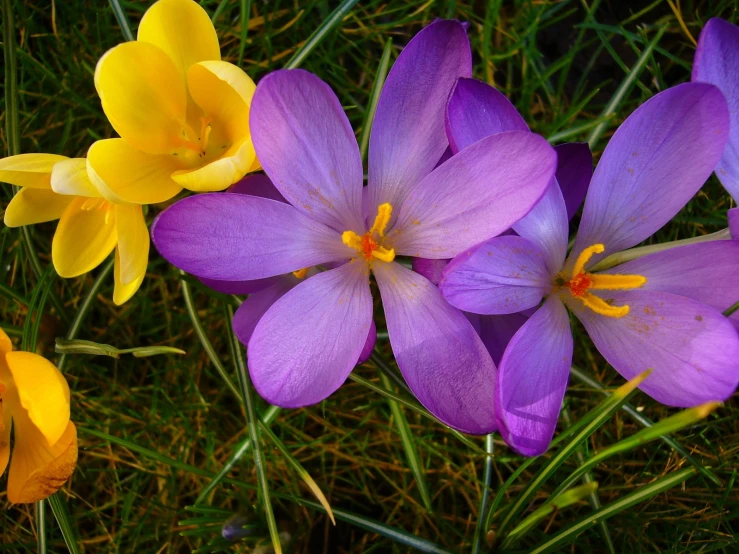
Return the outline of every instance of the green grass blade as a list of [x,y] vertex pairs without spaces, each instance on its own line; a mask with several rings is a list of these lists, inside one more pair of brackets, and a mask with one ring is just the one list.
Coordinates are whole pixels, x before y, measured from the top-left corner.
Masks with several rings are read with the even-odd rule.
[[141,358],[158,355],[175,354],[186,354],[185,351],[177,348],[165,346],[149,346],[120,349],[107,344],[96,343],[91,341],[76,339],[77,340],[56,339],[55,344],[55,352],[61,354],[72,354],[103,355],[118,359],[122,355],[131,353],[134,357]]
[[[70,326],[66,336],[66,340],[74,340],[79,332],[80,326],[91,306],[93,301],[96,297],[102,285],[112,271],[114,266],[114,257],[110,257],[112,258],[106,263],[93,283],[90,289],[80,305],[76,314]],[[66,359],[66,354],[62,354],[57,363],[58,370],[63,371]]]
[[285,69],[293,69],[299,67],[305,59],[313,50],[326,36],[346,15],[354,6],[359,0],[343,0],[339,6],[322,22],[310,36],[304,45],[299,49],[295,53],[285,65]]
[[498,528],[499,536],[511,525],[513,519],[527,504],[541,486],[548,480],[567,458],[573,454],[580,444],[584,441],[609,419],[614,412],[635,392],[637,386],[647,377],[649,372],[645,372],[624,384],[585,416],[580,420],[588,423],[560,450],[552,458],[536,475],[515,501]]
[[8,155],[16,155],[20,153],[20,131],[18,107],[18,99],[17,66],[15,32],[14,18],[12,0],[3,0],[3,42],[5,73],[4,77],[5,97],[5,123],[8,148]]
[[[251,448],[251,437],[247,437],[237,446],[231,456],[215,476],[203,489],[198,496],[195,502],[196,505],[203,503],[212,490],[214,490],[246,453]],[[260,420],[260,425],[268,426],[275,420],[281,409],[276,406],[270,406],[266,411]]]
[[472,554],[481,554],[483,547],[483,540],[487,527],[485,525],[485,516],[490,495],[493,471],[493,460],[492,456],[494,449],[493,435],[492,433],[485,436],[486,450],[490,456],[487,456],[484,461],[482,491],[478,513],[478,517],[473,538],[472,549]]
[[223,11],[225,7],[228,0],[221,0],[221,1],[216,8],[211,18],[211,22],[214,24],[216,23]]
[[123,35],[126,41],[133,41],[135,38],[130,27],[127,17],[121,5],[119,0],[108,0],[120,27]]
[[[687,449],[674,439],[668,436],[664,436],[658,437],[679,454],[699,471],[705,477],[718,486],[722,487],[723,483],[719,477],[693,457]],[[571,369],[571,374],[577,379],[605,395],[609,395],[604,386],[600,383],[574,366]],[[627,413],[636,421],[645,427],[650,427],[655,424],[648,418],[640,413],[629,404],[622,404],[621,409]]]
[[282,441],[277,437],[267,425],[260,421],[260,428],[266,434],[288,462],[303,480],[326,511],[333,524],[336,524],[333,512],[329,503],[319,486],[298,460],[294,458]]
[[231,334],[231,340],[235,357],[234,361],[238,372],[239,381],[242,391],[244,403],[247,415],[247,425],[252,447],[253,457],[258,481],[258,495],[261,502],[274,549],[275,554],[282,554],[282,550],[276,521],[270,500],[269,483],[264,455],[260,442],[258,420],[254,403],[254,393],[244,357],[242,346],[235,335]]
[[46,554],[47,550],[47,534],[46,529],[45,506],[45,501],[42,500],[35,503],[36,528],[37,538],[37,554]]
[[[390,409],[398,431],[400,435],[407,462],[416,482],[420,495],[424,505],[429,512],[433,512],[431,500],[431,496],[429,492],[423,468],[410,427],[404,413],[401,408],[400,404],[393,400],[389,400]],[[389,377],[380,371],[380,378],[384,387],[389,390],[393,387]]]
[[239,54],[237,60],[238,65],[242,65],[243,58],[246,46],[251,6],[251,0],[240,0],[240,37]]
[[389,70],[391,53],[392,53],[392,38],[389,38],[385,44],[382,56],[377,71],[370,96],[369,103],[365,112],[364,119],[362,124],[360,138],[359,142],[361,157],[364,162],[367,158],[367,154],[372,124],[375,115],[377,104]]
[[510,532],[501,546],[501,549],[508,549],[523,537],[542,520],[556,511],[581,501],[595,492],[598,487],[597,483],[593,482],[578,486],[559,495],[553,498],[548,502],[537,509]]
[[63,537],[68,550],[72,554],[80,554],[75,531],[70,519],[66,501],[61,497],[59,491],[47,498],[47,499]]
[[689,468],[661,478],[620,499],[613,502],[596,511],[556,534],[543,544],[530,551],[531,554],[542,554],[560,549],[564,545],[573,541],[583,532],[593,526],[598,522],[611,517],[635,505],[645,501],[681,483],[696,473],[695,468]]
[[[652,55],[652,52],[659,42],[667,28],[663,26],[658,31],[656,35],[643,50],[641,55],[624,79],[606,107],[601,115],[601,118],[609,117],[615,113],[627,94],[631,89]],[[588,138],[588,144],[592,150],[599,140],[606,128],[606,123],[604,122],[595,127]]]

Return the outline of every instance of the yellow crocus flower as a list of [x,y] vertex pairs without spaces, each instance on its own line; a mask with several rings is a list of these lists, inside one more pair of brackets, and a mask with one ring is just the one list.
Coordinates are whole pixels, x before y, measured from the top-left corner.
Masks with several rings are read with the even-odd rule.
[[113,299],[119,305],[127,301],[138,290],[145,275],[150,243],[141,205],[123,202],[109,202],[89,179],[90,168],[84,158],[69,158],[48,154],[22,154],[0,160],[0,180],[23,187],[12,199],[5,212],[4,221],[7,226],[16,227],[60,219],[52,243],[52,261],[58,274],[66,278],[76,277],[92,270],[104,261],[112,251],[116,249],[114,275],[115,285]]
[[[10,459],[7,494],[9,501],[13,503],[28,503],[42,500],[55,492],[70,478],[76,466],[78,452],[76,427],[70,420],[70,394],[68,384],[59,370],[42,356],[28,352],[12,352],[12,343],[4,331],[0,328],[0,476],[4,473]],[[10,452],[11,425],[14,431],[14,445],[11,459]]]
[[91,179],[104,198],[112,202],[142,204],[161,202],[173,198],[183,187],[192,191],[222,191],[243,177],[247,172],[259,169],[249,130],[249,109],[256,85],[240,68],[220,59],[220,49],[216,32],[205,10],[192,0],[159,0],[148,9],[141,20],[136,41],[123,43],[109,50],[98,62],[95,73],[95,83],[105,114],[120,137],[94,142],[87,154]]

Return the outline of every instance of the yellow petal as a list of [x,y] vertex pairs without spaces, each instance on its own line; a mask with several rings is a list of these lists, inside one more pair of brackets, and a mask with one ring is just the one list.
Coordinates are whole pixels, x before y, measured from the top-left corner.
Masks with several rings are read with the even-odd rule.
[[100,197],[100,193],[91,181],[87,172],[87,161],[83,158],[71,158],[55,164],[51,174],[51,187],[54,192],[63,195],[73,195],[89,197]]
[[[5,357],[6,363],[13,380],[20,404],[32,422],[45,438],[49,446],[55,444],[64,432],[70,417],[70,394],[68,384],[59,370],[50,362],[41,356],[30,352],[16,351],[7,353]],[[14,418],[18,417],[16,407],[11,414]]]
[[95,73],[95,85],[102,102],[103,109],[111,124],[121,137],[135,148],[153,154],[171,153],[178,146],[178,142],[183,136],[186,113],[187,98],[185,86],[173,62],[159,47],[143,42],[132,41],[118,45],[107,52],[98,62]]
[[158,203],[171,199],[183,189],[171,178],[171,174],[182,167],[176,156],[165,154],[153,155],[137,150],[122,139],[108,139],[95,142],[88,151],[88,171],[91,179],[105,198],[115,203],[128,202],[138,204]]
[[62,215],[52,242],[52,260],[58,275],[67,278],[74,277],[85,273],[95,268],[110,254],[117,242],[114,206],[102,199],[88,199],[77,196]]
[[74,472],[77,460],[77,435],[75,425],[70,421],[60,439],[53,446],[49,446],[35,427],[28,421],[27,416],[14,416],[15,440],[8,479],[8,500],[13,503],[32,503],[46,498],[61,488]]
[[46,189],[50,188],[50,175],[54,164],[67,159],[66,157],[52,154],[23,154],[0,159],[0,181],[19,186]]
[[208,15],[200,5],[190,0],[160,0],[151,6],[144,15],[139,25],[137,40],[155,45],[165,52],[172,60],[180,73],[183,83],[189,66],[204,60],[220,60],[220,49],[215,29]]
[[12,351],[12,343],[10,339],[4,330],[0,327],[0,363],[2,363],[2,358],[5,353]]
[[113,300],[116,305],[121,305],[128,301],[137,291],[142,283],[145,276],[145,270],[131,282],[127,284],[123,284],[121,281],[121,265],[120,250],[116,249],[115,259],[114,276],[115,284],[114,289]]
[[118,247],[117,252],[120,256],[120,279],[122,284],[128,284],[139,278],[146,271],[150,244],[149,235],[141,206],[128,204],[115,206],[116,229],[118,238]]
[[250,135],[249,128],[249,109],[256,86],[249,76],[242,70],[236,66],[224,61],[200,62],[190,68],[187,75],[188,81],[188,89],[194,102],[203,110],[205,117],[213,119],[211,125],[227,138],[231,144],[239,142]]
[[233,155],[228,155],[212,162],[200,168],[193,170],[178,171],[172,175],[173,179],[186,189],[197,192],[216,191],[224,190],[232,184],[237,182],[245,175],[255,162],[256,156],[251,139],[248,138],[235,148]]
[[4,216],[4,224],[9,227],[15,227],[40,223],[59,219],[69,205],[75,197],[59,195],[50,190],[31,188],[22,188],[13,198],[7,207]]
[[0,404],[0,476],[4,473],[8,463],[10,451],[11,418],[9,410],[4,410],[2,401]]

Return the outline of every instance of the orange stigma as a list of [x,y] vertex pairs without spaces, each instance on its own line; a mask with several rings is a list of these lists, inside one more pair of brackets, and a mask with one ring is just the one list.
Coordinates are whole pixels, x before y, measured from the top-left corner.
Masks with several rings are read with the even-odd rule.
[[567,287],[572,297],[580,300],[584,305],[600,315],[618,318],[626,316],[630,309],[628,305],[622,306],[613,306],[608,302],[590,292],[590,290],[626,290],[639,288],[647,282],[646,277],[639,275],[619,275],[590,273],[585,270],[585,266],[592,256],[604,252],[605,248],[603,244],[595,244],[583,250],[576,260],[569,279],[561,274],[557,276],[555,283],[560,286]]
[[367,262],[371,262],[374,258],[386,262],[394,261],[395,255],[394,249],[386,249],[381,243],[392,214],[392,204],[386,203],[379,206],[377,215],[371,229],[360,237],[355,231],[345,231],[342,235],[342,242],[346,245],[360,253]]

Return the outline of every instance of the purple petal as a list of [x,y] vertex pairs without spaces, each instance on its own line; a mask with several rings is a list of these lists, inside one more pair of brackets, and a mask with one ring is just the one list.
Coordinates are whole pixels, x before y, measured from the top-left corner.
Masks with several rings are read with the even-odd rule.
[[739,208],[733,208],[727,212],[729,227],[731,233],[734,240],[739,240]]
[[229,188],[226,192],[244,194],[266,198],[282,202],[286,202],[285,198],[281,195],[267,175],[259,174],[251,174],[246,176]]
[[366,341],[358,359],[357,364],[361,364],[368,360],[374,348],[376,342],[377,334],[376,330],[376,326],[373,319],[371,323],[370,329],[366,339]]
[[714,84],[721,90],[728,104],[731,119],[729,139],[722,156],[715,170],[717,176],[727,190],[735,199],[739,201],[739,28],[732,24],[719,18],[712,18],[705,26],[700,36],[694,62],[692,80]]
[[178,268],[202,278],[226,281],[244,281],[275,276],[327,262],[350,258],[353,252],[343,245],[339,234],[287,204],[268,199],[239,194],[210,193],[184,198],[162,212],[153,223],[151,233],[154,244],[162,256]]
[[588,143],[566,143],[554,147],[557,154],[558,161],[556,177],[562,191],[567,209],[568,221],[572,218],[583,203],[593,174],[593,158]]
[[600,316],[576,301],[572,307],[598,349],[607,361],[626,379],[631,379],[649,368],[653,371],[639,388],[661,403],[677,407],[692,407],[708,401],[724,400],[732,395],[739,381],[739,335],[728,319],[712,308],[689,298],[661,292],[635,290],[631,291],[610,291],[608,297],[617,306],[630,305],[630,313],[624,317],[618,318]]
[[500,363],[504,352],[511,339],[518,330],[528,319],[528,315],[522,313],[499,315],[481,315],[465,312],[466,317],[468,318],[477,332],[496,366]]
[[273,279],[272,285],[260,291],[250,294],[246,300],[245,299],[234,314],[232,324],[234,332],[239,340],[245,345],[249,345],[248,344],[253,332],[261,318],[273,304],[290,290],[297,286],[302,281],[291,275],[289,276],[281,276]]
[[503,236],[494,238],[460,254],[445,269],[439,287],[446,300],[452,305],[462,310],[479,314],[511,314],[537,306],[543,297],[551,291],[553,282],[552,277],[546,266],[546,258],[536,244],[517,236]]
[[495,429],[493,399],[496,368],[482,342],[467,318],[443,299],[437,288],[424,278],[396,263],[381,263],[372,268],[381,292],[391,345],[400,370],[412,391],[423,405],[443,423],[464,432],[474,434],[487,434]]
[[450,92],[457,78],[471,75],[472,69],[470,45],[463,25],[456,21],[439,20],[422,29],[408,44],[400,55],[389,73],[379,100],[371,132],[369,148],[369,171],[370,211],[374,216],[378,205],[387,202],[397,207],[401,204],[411,189],[430,173],[448,146],[444,125],[444,110]]
[[537,245],[544,254],[546,259],[546,266],[551,276],[561,269],[566,257],[569,232],[569,223],[566,206],[561,189],[556,179],[552,179],[544,194],[528,214],[512,226],[513,230],[519,235]]
[[541,198],[553,176],[556,163],[556,153],[542,137],[532,133],[516,131],[503,133],[484,138],[460,152],[435,170],[413,189],[400,209],[396,224],[390,232],[389,241],[398,254],[436,259],[450,258],[472,246],[499,234],[528,213],[536,202]]
[[450,96],[446,112],[446,130],[450,145],[454,154],[485,137],[507,131],[528,131],[529,129],[522,117],[506,96],[493,87],[479,80],[467,78],[460,78]]
[[364,348],[372,322],[372,298],[365,264],[348,263],[338,268],[323,272],[308,278],[276,301],[258,323],[248,344],[249,369],[256,390],[270,403],[287,408],[295,408],[320,402],[341,386],[357,362]]
[[446,259],[411,258],[413,270],[423,276],[435,285],[438,285],[442,277],[443,272],[451,260]]
[[527,456],[537,456],[545,452],[551,442],[566,389],[573,352],[573,340],[567,310],[557,296],[550,296],[546,301],[512,338],[504,354],[499,368],[496,392],[496,410],[501,434],[508,445],[521,454]]
[[226,294],[241,295],[252,294],[263,290],[271,286],[274,282],[275,278],[271,277],[262,279],[243,281],[236,281],[218,280],[203,278],[197,278],[206,286],[218,292]]
[[646,276],[647,282],[640,290],[660,291],[687,297],[708,305],[719,311],[726,310],[739,300],[739,241],[723,240],[695,244],[678,247],[648,255],[620,265],[603,272],[613,274],[636,274]]
[[256,89],[250,111],[250,124],[255,150],[264,170],[281,194],[297,209],[339,232],[364,229],[361,206],[363,179],[362,162],[355,136],[339,101],[329,86],[316,76],[305,70],[277,70],[263,78]]
[[699,83],[685,83],[666,90],[654,96],[629,116],[612,137],[599,162],[590,185],[573,254],[577,255],[586,247],[598,243],[605,244],[605,253],[591,258],[591,265],[607,255],[633,246],[647,238],[669,221],[693,196],[711,174],[722,153],[729,131],[729,118],[726,104],[720,91],[711,85]]

